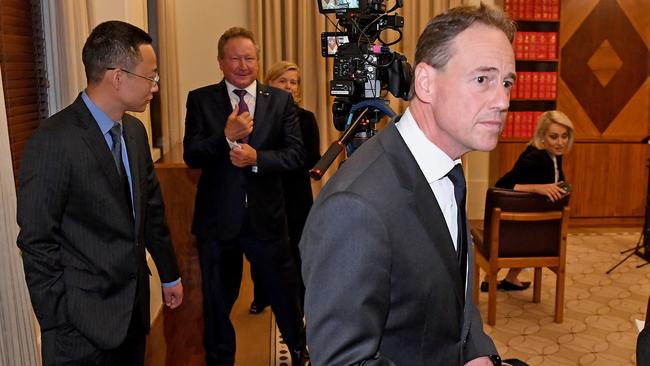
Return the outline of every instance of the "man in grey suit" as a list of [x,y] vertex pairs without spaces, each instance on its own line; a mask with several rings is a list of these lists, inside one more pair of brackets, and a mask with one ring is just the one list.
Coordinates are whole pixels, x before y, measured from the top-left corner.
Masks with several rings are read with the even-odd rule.
[[119,21],[109,21],[99,25],[92,31],[83,48],[82,56],[88,83],[87,87],[72,104],[43,122],[25,148],[20,167],[17,216],[20,229],[17,244],[22,249],[25,274],[32,302],[42,333],[42,356],[44,365],[143,365],[146,335],[149,328],[149,272],[145,249],[151,253],[163,283],[164,304],[173,309],[182,303],[183,291],[175,256],[164,219],[164,208],[144,125],[125,111],[143,112],[158,87],[157,63],[150,36],[135,26]]
[[493,341],[483,332],[481,317],[471,298],[472,276],[472,256],[464,210],[465,191],[460,156],[471,150],[489,151],[495,147],[509,106],[509,94],[515,78],[515,62],[511,43],[514,37],[514,24],[501,12],[482,7],[454,8],[432,19],[418,40],[409,107],[401,117],[359,148],[326,185],[312,208],[300,245],[306,289],[305,310],[308,346],[313,365],[491,365],[500,363]]

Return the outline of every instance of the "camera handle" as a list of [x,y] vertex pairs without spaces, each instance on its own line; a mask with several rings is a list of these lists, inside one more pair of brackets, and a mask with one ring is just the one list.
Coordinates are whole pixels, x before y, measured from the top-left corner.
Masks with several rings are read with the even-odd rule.
[[343,133],[340,139],[332,143],[326,152],[311,170],[309,171],[310,177],[316,180],[320,180],[332,163],[341,152],[345,150],[345,145],[349,139],[353,136],[360,122],[364,116],[371,108],[367,107],[361,112],[357,118]]
[[320,180],[332,163],[341,152],[345,150],[345,146],[350,139],[355,135],[357,128],[367,113],[373,110],[376,110],[392,118],[397,114],[383,101],[375,99],[371,99],[357,103],[351,107],[349,114],[350,118],[359,109],[364,108],[357,118],[351,123],[343,133],[340,139],[332,143],[324,155],[309,172],[311,178],[315,180]]

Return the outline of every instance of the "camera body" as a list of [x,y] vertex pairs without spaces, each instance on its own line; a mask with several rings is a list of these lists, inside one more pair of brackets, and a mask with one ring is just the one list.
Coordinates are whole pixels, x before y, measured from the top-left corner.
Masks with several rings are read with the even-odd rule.
[[[336,128],[343,131],[346,124],[342,120],[346,118],[351,106],[367,99],[378,99],[382,97],[382,91],[388,91],[396,97],[406,100],[410,88],[411,68],[404,56],[390,49],[391,45],[398,43],[401,39],[401,29],[404,25],[404,18],[397,14],[387,14],[402,6],[401,0],[397,1],[391,10],[386,10],[385,0],[317,0],[321,14],[336,14],[336,32],[325,32],[321,34],[321,48],[323,57],[334,57],[334,63],[332,79],[330,83],[330,94],[336,97],[333,109]],[[381,36],[388,29],[398,33],[398,39],[390,43],[383,40]]]
[[[339,154],[345,150],[349,156],[363,143],[377,134],[376,124],[385,116],[394,117],[395,113],[383,97],[386,91],[399,98],[406,100],[408,96],[412,71],[406,57],[390,49],[391,45],[398,43],[402,37],[401,29],[404,25],[403,17],[396,14],[388,14],[402,7],[402,0],[394,0],[395,4],[390,10],[386,10],[385,0],[316,0],[321,14],[336,14],[335,32],[325,32],[321,34],[321,52],[324,57],[334,57],[333,75],[330,84],[330,94],[335,96],[332,107],[334,127],[343,132],[339,140],[331,144],[327,151],[310,171],[310,176],[314,179],[319,180]],[[392,30],[400,36],[394,41],[388,42],[381,38],[385,30]],[[334,23],[328,16],[330,22]]]

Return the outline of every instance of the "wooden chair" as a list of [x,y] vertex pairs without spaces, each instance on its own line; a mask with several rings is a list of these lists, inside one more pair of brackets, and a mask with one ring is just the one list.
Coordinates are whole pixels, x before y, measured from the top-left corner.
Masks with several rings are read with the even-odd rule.
[[480,283],[479,268],[483,268],[488,274],[488,324],[494,325],[496,320],[497,271],[502,268],[521,268],[530,267],[534,268],[533,301],[539,303],[541,299],[541,271],[544,266],[556,273],[555,322],[559,323],[563,321],[567,229],[570,210],[568,206],[569,195],[556,202],[552,202],[546,197],[538,194],[494,188],[489,188],[486,198],[484,221],[484,230],[472,228],[472,236],[475,247],[474,274],[474,300],[478,305],[478,294]]

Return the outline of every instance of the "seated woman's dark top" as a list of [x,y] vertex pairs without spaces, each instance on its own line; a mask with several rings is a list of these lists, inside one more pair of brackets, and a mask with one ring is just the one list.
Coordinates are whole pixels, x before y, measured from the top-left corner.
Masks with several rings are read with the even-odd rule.
[[[555,183],[555,167],[550,153],[544,149],[539,149],[529,144],[519,157],[512,169],[497,181],[495,186],[499,188],[513,189],[516,184],[542,184]],[[562,155],[556,156],[560,182],[565,180],[562,168]]]

